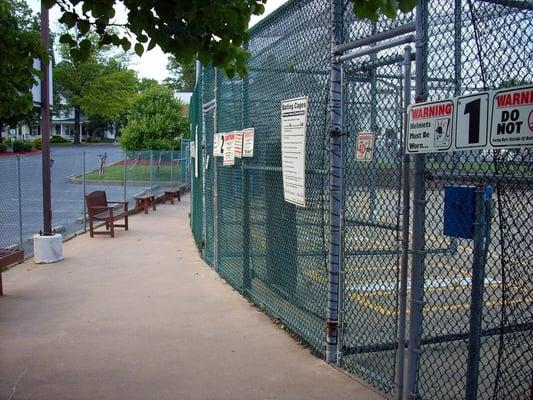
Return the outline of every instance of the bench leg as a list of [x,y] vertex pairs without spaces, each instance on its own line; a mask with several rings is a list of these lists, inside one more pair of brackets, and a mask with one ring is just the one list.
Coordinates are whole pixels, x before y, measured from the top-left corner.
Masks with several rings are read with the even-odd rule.
[[170,198],[170,202],[173,206],[174,202],[174,194],[171,193],[169,196]]
[[153,211],[156,211],[156,199],[155,197],[151,197],[153,198],[151,199]]
[[179,203],[181,200],[180,195],[180,191],[177,192],[177,196]]
[[89,223],[90,237],[93,238],[94,236],[94,230],[92,218],[89,218]]
[[110,221],[109,222],[110,230],[111,238],[114,238],[114,221],[112,220]]
[[129,229],[128,219],[128,215],[126,215],[125,218],[125,230],[128,231]]
[[148,199],[144,199],[143,202],[144,213],[147,214],[148,214],[149,199],[148,201]]
[[2,275],[0,271],[0,296],[3,296],[3,290],[2,279]]

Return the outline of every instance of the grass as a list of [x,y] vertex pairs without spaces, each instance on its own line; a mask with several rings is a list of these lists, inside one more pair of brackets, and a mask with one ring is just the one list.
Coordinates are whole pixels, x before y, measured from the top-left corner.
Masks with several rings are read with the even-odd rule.
[[[97,170],[86,174],[85,178],[88,180],[101,181],[124,181],[124,165],[112,165],[105,168],[103,177],[99,175]],[[171,176],[173,177],[173,181],[177,181],[179,172],[178,168],[174,168],[172,175],[170,166],[162,166],[158,167],[154,166],[152,169],[152,179],[154,182],[163,181],[171,182]],[[126,172],[128,181],[150,181],[150,166],[138,165],[133,168],[127,167]]]

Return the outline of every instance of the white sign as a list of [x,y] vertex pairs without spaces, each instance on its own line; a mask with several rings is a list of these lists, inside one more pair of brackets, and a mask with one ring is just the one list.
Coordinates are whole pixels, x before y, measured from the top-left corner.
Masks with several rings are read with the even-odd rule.
[[453,117],[454,103],[452,99],[441,101],[415,104],[408,107],[408,129],[406,141],[406,153],[410,154],[439,152],[450,150],[452,143]]
[[456,126],[454,132],[454,150],[466,150],[478,148],[484,148],[487,146],[488,126],[488,113],[490,96],[488,92],[482,92],[471,95],[459,96],[456,100],[456,117],[455,115]]
[[533,145],[533,86],[527,86],[523,87],[499,90],[493,92],[490,135],[490,143],[494,148],[509,147],[524,147]]
[[229,132],[231,133],[225,133],[224,136],[224,146],[223,161],[223,165],[227,166],[231,166],[234,165],[234,132]]
[[242,154],[243,132],[241,131],[234,131],[234,143],[233,141],[234,154],[235,158],[242,158]]
[[189,147],[190,149],[190,157],[193,158],[195,157],[195,143],[194,141],[190,141]]
[[362,132],[357,134],[356,153],[356,161],[371,161],[373,157],[374,137],[374,133],[370,132]]
[[213,156],[215,157],[219,157],[223,156],[224,135],[223,133],[215,133],[214,135],[213,152]]
[[244,130],[243,131],[243,157],[253,157],[254,143],[254,128],[248,128]]
[[287,100],[281,102],[281,133],[282,167],[284,194],[285,201],[301,206],[305,207],[305,149],[308,102],[308,97],[303,97]]

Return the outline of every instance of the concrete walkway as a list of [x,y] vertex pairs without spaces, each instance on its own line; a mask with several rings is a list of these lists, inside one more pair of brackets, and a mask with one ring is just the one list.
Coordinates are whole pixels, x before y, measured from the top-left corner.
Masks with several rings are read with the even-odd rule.
[[116,238],[80,236],[64,244],[65,261],[51,265],[22,264],[4,273],[4,288],[7,295],[0,298],[0,399],[20,400],[107,399],[113,400],[214,399],[326,399],[377,400],[383,398],[310,354],[237,293],[201,260],[193,243],[188,224],[188,195],[175,206],[162,206],[148,215],[141,214],[132,218],[130,232],[119,230]]

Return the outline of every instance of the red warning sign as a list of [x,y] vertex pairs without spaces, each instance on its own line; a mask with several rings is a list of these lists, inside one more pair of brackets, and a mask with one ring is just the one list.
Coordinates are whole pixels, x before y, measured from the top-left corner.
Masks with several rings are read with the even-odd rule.
[[526,86],[522,87],[501,90],[493,92],[492,112],[490,136],[491,145],[495,147],[524,147],[533,145],[533,86]]
[[373,157],[374,137],[374,133],[370,132],[362,132],[357,134],[356,153],[356,161],[371,161]]

